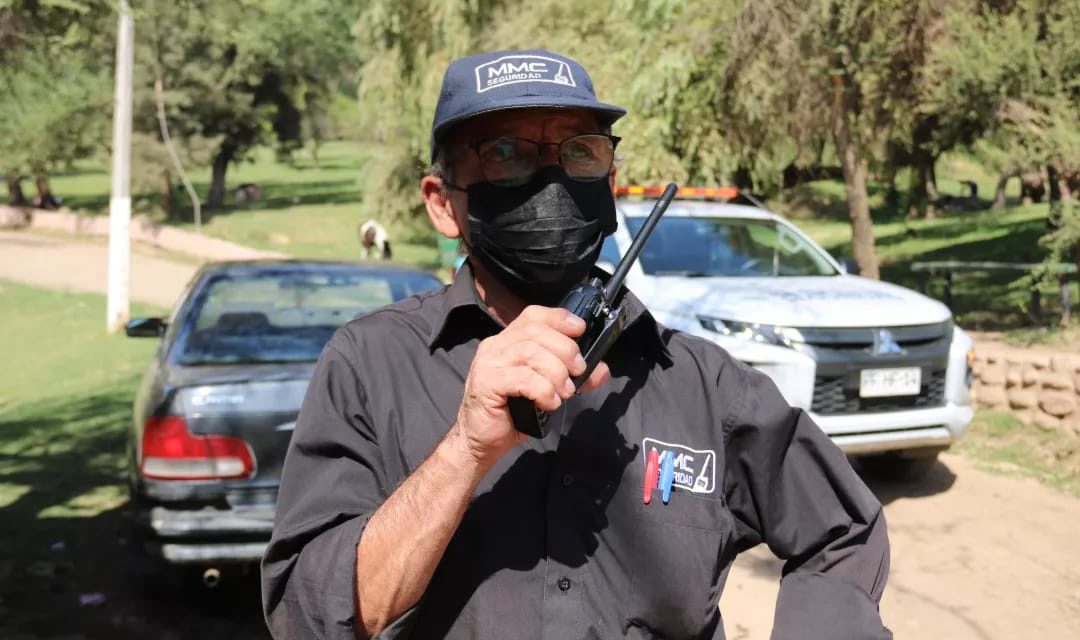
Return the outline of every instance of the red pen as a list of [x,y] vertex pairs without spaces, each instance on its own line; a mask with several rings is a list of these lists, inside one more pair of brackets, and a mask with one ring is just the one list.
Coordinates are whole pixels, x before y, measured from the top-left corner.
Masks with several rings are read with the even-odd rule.
[[659,454],[656,448],[652,448],[648,453],[645,474],[643,490],[643,498],[644,504],[649,504],[651,500],[651,496],[653,489],[657,488],[659,479]]

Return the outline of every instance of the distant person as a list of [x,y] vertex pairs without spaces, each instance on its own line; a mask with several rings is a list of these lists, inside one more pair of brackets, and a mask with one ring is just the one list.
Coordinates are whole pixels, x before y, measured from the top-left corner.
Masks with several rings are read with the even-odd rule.
[[238,203],[251,203],[259,199],[261,194],[259,186],[254,183],[244,183],[239,185],[234,192],[234,200]]
[[[761,543],[785,561],[775,613],[773,640],[877,640],[891,638],[877,611],[889,569],[889,546],[882,506],[808,412],[790,406],[767,375],[738,361],[714,342],[662,326],[631,291],[622,300],[624,331],[578,393],[572,379],[587,369],[575,339],[587,329],[584,321],[555,305],[574,287],[592,274],[605,237],[616,231],[612,124],[626,111],[599,101],[581,64],[546,50],[488,52],[450,62],[432,125],[432,168],[419,187],[435,230],[467,244],[468,257],[450,286],[382,308],[344,325],[327,344],[313,372],[284,463],[273,534],[262,563],[263,607],[274,638],[493,640],[723,639],[718,601],[735,556]],[[551,413],[547,436],[533,439],[516,430],[508,406],[515,396]]]
[[368,258],[376,257],[385,260],[390,260],[393,256],[388,232],[383,226],[374,220],[368,220],[359,226],[359,235],[363,257]]

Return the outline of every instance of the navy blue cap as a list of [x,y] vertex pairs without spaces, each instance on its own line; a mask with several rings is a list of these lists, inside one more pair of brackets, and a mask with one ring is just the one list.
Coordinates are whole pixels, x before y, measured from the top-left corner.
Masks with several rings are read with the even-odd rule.
[[589,75],[581,65],[572,59],[544,50],[486,52],[452,61],[446,70],[433,121],[431,154],[433,162],[437,145],[456,123],[480,114],[500,110],[531,107],[583,108],[596,112],[601,125],[608,126],[626,113],[625,109],[598,101]]

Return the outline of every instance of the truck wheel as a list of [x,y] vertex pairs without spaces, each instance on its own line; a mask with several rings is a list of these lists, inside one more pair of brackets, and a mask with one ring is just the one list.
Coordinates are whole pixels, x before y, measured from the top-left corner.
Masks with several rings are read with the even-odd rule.
[[935,449],[930,451],[890,452],[861,457],[860,466],[868,473],[887,480],[907,482],[918,480],[925,476],[936,464],[940,450]]

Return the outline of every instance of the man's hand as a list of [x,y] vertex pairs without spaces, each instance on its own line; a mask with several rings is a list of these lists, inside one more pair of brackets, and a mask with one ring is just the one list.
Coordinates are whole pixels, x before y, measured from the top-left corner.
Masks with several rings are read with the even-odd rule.
[[[541,411],[553,412],[576,391],[571,377],[585,372],[586,364],[574,339],[584,332],[586,322],[564,309],[530,305],[500,333],[482,341],[479,345],[466,380],[464,394],[452,435],[457,437],[461,446],[484,467],[488,467],[513,447],[528,438],[514,428],[507,402],[507,398],[516,396],[530,399]],[[609,378],[608,367],[601,361],[580,391],[584,392],[602,386]]]

